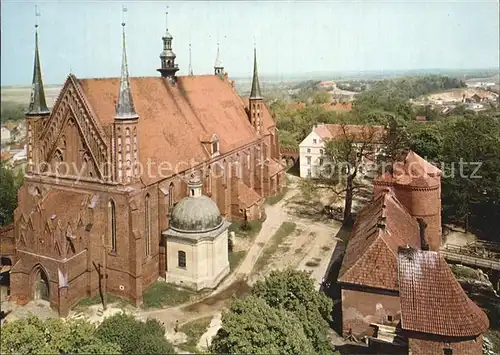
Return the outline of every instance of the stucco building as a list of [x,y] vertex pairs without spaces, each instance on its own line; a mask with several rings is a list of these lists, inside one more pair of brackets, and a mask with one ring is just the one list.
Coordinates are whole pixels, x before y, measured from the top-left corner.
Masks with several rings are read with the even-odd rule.
[[[278,131],[261,94],[255,50],[252,89],[250,98],[240,98],[218,60],[212,75],[177,76],[178,67],[172,45],[173,37],[167,29],[162,38],[158,77],[129,77],[125,43],[125,24],[123,24],[123,49],[121,74],[120,78],[100,78],[82,79],[69,75],[52,109],[47,108],[42,80],[37,30],[32,94],[27,115],[27,174],[18,194],[19,203],[14,216],[14,230],[16,261],[11,270],[11,299],[24,303],[34,298],[44,298],[63,315],[82,298],[95,295],[103,285],[112,294],[141,303],[143,292],[159,277],[172,280],[176,274],[177,257],[170,263],[170,233],[177,227],[168,225],[176,204],[188,195],[188,181],[194,172],[200,175],[205,195],[213,201],[225,220],[261,218],[263,198],[280,191],[284,182],[283,169],[279,161]],[[196,283],[196,287],[212,286],[214,282]],[[220,272],[225,273],[226,263],[221,261]]]
[[338,279],[341,286],[342,310],[342,330],[344,334],[353,334],[359,338],[363,336],[374,339],[373,326],[390,326],[405,341],[409,354],[453,354],[482,355],[482,334],[489,328],[489,321],[485,313],[468,298],[439,251],[441,243],[441,171],[410,150],[403,162],[395,163],[391,171],[374,180],[374,199],[359,213],[348,241]]
[[328,160],[325,154],[325,143],[329,140],[346,140],[356,145],[369,144],[371,153],[378,154],[385,130],[383,126],[344,125],[342,124],[326,124],[322,123],[314,126],[311,132],[299,145],[300,178],[319,178],[323,166]]

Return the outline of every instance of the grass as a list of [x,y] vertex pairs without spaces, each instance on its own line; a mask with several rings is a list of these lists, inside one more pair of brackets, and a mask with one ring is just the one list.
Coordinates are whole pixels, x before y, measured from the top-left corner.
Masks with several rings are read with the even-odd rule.
[[143,308],[149,309],[150,308],[161,308],[170,307],[182,304],[187,302],[191,300],[196,294],[194,291],[190,291],[185,289],[181,289],[174,286],[165,282],[156,281],[150,286],[143,296]]
[[267,197],[265,201],[265,203],[270,205],[274,205],[281,201],[286,194],[288,190],[289,189],[285,186],[284,186],[279,194],[272,196]]
[[263,221],[257,220],[253,220],[255,221],[249,221],[246,228],[244,228],[242,222],[236,222],[238,221],[233,222],[229,228],[229,232],[235,232],[236,236],[242,238],[248,238],[252,240],[260,231],[261,230]]
[[296,223],[292,222],[283,222],[279,228],[276,232],[271,238],[266,248],[262,252],[262,253],[256,262],[254,266],[254,272],[260,272],[269,261],[272,256],[278,249],[281,243],[283,243],[284,239],[292,233],[293,233],[296,228]]
[[229,253],[229,260],[230,270],[232,271],[236,269],[242,261],[248,252],[245,250],[240,250],[240,251],[233,252],[235,251]]
[[[74,306],[74,310],[78,311],[82,311],[86,308],[92,306],[102,304],[102,299],[100,293],[98,293],[92,297],[88,297],[83,299]],[[107,304],[118,303],[119,308],[120,307],[124,307],[127,305],[133,304],[129,301],[112,295],[108,293],[107,296]]]
[[206,331],[209,326],[213,316],[208,316],[198,319],[194,320],[184,324],[180,327],[179,331],[186,334],[187,338],[186,343],[180,344],[179,347],[182,350],[194,353],[199,353],[199,350],[197,348],[197,344],[200,338]]

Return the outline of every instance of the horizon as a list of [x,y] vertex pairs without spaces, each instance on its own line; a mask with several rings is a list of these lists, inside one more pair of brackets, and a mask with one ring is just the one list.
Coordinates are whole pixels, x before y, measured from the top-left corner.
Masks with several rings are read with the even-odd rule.
[[[498,68],[499,19],[497,2],[489,1],[473,3],[463,2],[416,3],[399,1],[315,2],[194,2],[176,1],[166,2],[149,1],[145,2],[123,2],[129,11],[125,14],[129,71],[131,76],[157,76],[162,35],[165,30],[165,5],[169,6],[168,28],[174,37],[173,46],[180,69],[179,75],[186,75],[188,67],[188,42],[192,43],[192,64],[195,75],[212,74],[218,39],[220,43],[222,61],[230,77],[241,80],[251,80],[254,39],[256,43],[259,74],[262,78],[293,78],[326,74],[333,75],[375,73],[387,75],[392,72],[433,71],[488,71]],[[38,1],[40,54],[44,83],[51,85],[61,85],[70,71],[78,77],[120,77],[122,2],[89,2],[77,1],[69,3]],[[2,29],[1,86],[25,86],[31,83],[34,49],[34,2],[2,1]],[[278,11],[283,15],[278,18],[273,15]]]

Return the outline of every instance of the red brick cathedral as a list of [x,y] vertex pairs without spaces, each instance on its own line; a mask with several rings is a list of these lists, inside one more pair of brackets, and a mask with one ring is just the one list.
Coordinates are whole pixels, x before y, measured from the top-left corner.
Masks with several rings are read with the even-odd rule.
[[62,315],[67,315],[71,306],[83,298],[95,295],[103,286],[110,293],[141,304],[144,291],[159,277],[165,277],[169,272],[166,266],[166,242],[161,233],[168,228],[169,214],[176,203],[188,194],[187,182],[193,173],[202,175],[203,193],[215,201],[222,215],[229,220],[261,218],[263,198],[280,192],[284,181],[283,168],[279,161],[279,140],[275,123],[261,95],[255,50],[251,93],[249,98],[240,98],[223,69],[218,52],[213,75],[175,76],[178,69],[172,47],[173,36],[167,30],[164,35],[158,77],[129,77],[125,44],[125,23],[123,27],[123,47],[121,77],[84,79],[69,75],[52,109],[47,108],[42,80],[37,29],[32,92],[29,109],[26,115],[28,142],[27,152],[28,166],[24,184],[18,193],[19,205],[15,212],[14,232],[16,253],[11,273],[11,297],[20,303],[39,298],[46,299]]

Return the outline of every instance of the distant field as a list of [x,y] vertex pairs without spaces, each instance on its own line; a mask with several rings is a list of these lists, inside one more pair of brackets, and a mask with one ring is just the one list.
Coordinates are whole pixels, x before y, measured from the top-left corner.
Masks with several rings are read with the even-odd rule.
[[[485,90],[478,88],[461,88],[459,89],[455,89],[436,93],[430,94],[423,96],[433,100],[441,99],[444,101],[457,101],[461,100],[464,94],[468,99],[475,94],[479,94],[487,97],[490,99],[494,100],[495,96],[491,93]],[[423,97],[419,98],[422,99]]]
[[[6,101],[13,102],[21,104],[28,104],[29,102],[31,87],[27,86],[24,87],[18,86],[14,87],[1,87],[1,101]],[[52,106],[58,95],[62,87],[62,86],[53,86],[45,88],[46,101],[49,106]]]

